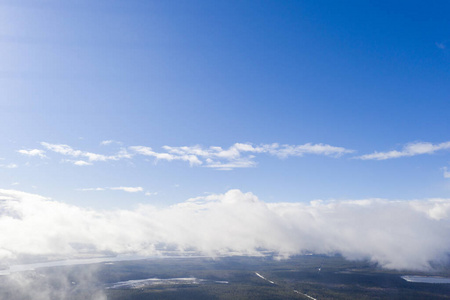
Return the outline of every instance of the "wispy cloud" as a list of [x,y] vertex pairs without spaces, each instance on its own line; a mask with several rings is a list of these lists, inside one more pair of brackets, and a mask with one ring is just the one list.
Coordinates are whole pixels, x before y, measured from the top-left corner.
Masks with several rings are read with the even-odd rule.
[[367,160],[383,160],[403,157],[407,157],[426,154],[432,154],[440,150],[445,150],[450,149],[450,142],[446,142],[438,144],[434,144],[426,142],[417,142],[415,143],[410,143],[404,146],[402,150],[398,151],[394,150],[386,152],[375,152],[371,154],[362,155],[362,156],[355,157],[356,159]]
[[[147,146],[131,146],[127,148],[121,148],[120,151],[113,155],[108,155],[79,150],[65,144],[53,144],[45,142],[40,143],[45,149],[16,150],[21,154],[30,156],[47,157],[44,153],[48,152],[52,152],[71,158],[62,160],[78,166],[86,166],[91,165],[95,162],[117,161],[124,159],[132,159],[134,155],[140,155],[152,157],[157,161],[181,161],[188,162],[190,166],[202,166],[222,170],[231,170],[237,168],[244,168],[255,167],[257,164],[257,156],[261,154],[265,154],[277,157],[283,159],[294,156],[299,157],[306,155],[322,155],[336,158],[355,151],[342,147],[338,147],[325,144],[316,144],[308,143],[300,145],[291,145],[285,144],[281,145],[277,143],[256,145],[249,143],[236,143],[226,149],[219,146],[214,146],[204,147],[199,145],[189,146],[163,146],[161,151],[156,151],[152,148]],[[109,145],[113,143],[123,144],[113,140],[103,140],[100,145]]]
[[111,160],[115,161],[126,158],[131,158],[131,156],[124,148],[115,155],[106,155],[100,154],[84,151],[74,149],[68,145],[62,144],[52,144],[44,142],[41,142],[41,145],[47,149],[47,150],[55,152],[62,155],[69,156],[77,158],[85,158],[90,162],[107,161]]
[[104,187],[91,188],[87,188],[77,189],[80,191],[98,191],[113,190],[117,190],[126,192],[131,193],[142,192],[145,190],[141,187],[126,187],[122,186],[120,187],[110,187],[102,188]]
[[152,148],[143,146],[133,146],[128,149],[139,154],[154,157],[158,160],[168,160],[166,161],[180,160],[189,162],[191,166],[197,166],[201,165],[207,167],[222,170],[230,170],[236,168],[244,168],[253,167],[257,164],[255,160],[257,154],[267,154],[281,158],[286,158],[292,156],[300,157],[308,154],[321,155],[333,157],[339,157],[345,154],[355,152],[352,150],[341,147],[337,147],[325,144],[313,144],[309,143],[301,145],[279,145],[279,143],[255,145],[248,143],[237,143],[225,149],[218,146],[203,147],[199,145],[191,146],[182,146],[180,147],[166,146],[161,147],[167,152],[155,152]]
[[103,146],[114,144],[122,145],[122,142],[117,141],[113,140],[105,140],[101,142],[100,145],[105,145]]
[[271,251],[281,256],[287,256],[305,253],[332,254],[339,253],[349,259],[368,259],[388,268],[426,269],[433,263],[448,259],[450,228],[450,199],[405,200],[401,201],[374,199],[339,201],[313,201],[309,203],[267,203],[260,200],[252,193],[244,193],[238,190],[231,190],[224,194],[194,198],[170,207],[160,208],[148,205],[141,205],[132,210],[97,211],[50,200],[44,197],[13,190],[0,190],[0,225],[2,232],[0,243],[0,259],[4,260],[26,255],[45,255],[72,256],[80,250],[74,245],[83,244],[99,252],[108,251],[115,253],[132,253],[146,255],[158,255],[168,244],[179,254],[191,249],[205,255],[260,255],[262,251]]
[[170,161],[177,160],[188,161],[191,166],[195,165],[199,165],[203,163],[194,155],[176,155],[169,153],[165,153],[163,152],[161,153],[153,151],[151,147],[141,146],[130,146],[129,149],[139,154],[156,158],[158,160],[163,160]]
[[126,192],[132,193],[141,192],[143,191],[143,188],[141,187],[125,187],[121,186],[123,187],[112,187],[108,189],[115,190],[120,190]]
[[[121,148],[120,151],[113,155],[108,155],[79,150],[65,144],[53,144],[45,142],[40,143],[48,152],[52,152],[71,158],[62,160],[78,166],[86,166],[91,165],[95,162],[116,161],[123,159],[131,159],[136,155],[152,157],[157,161],[183,161],[189,163],[190,166],[200,166],[222,170],[231,170],[237,168],[247,168],[256,166],[258,155],[264,154],[283,159],[290,157],[301,157],[307,155],[319,155],[337,158],[355,151],[341,147],[333,146],[326,144],[316,144],[308,143],[300,145],[279,144],[277,143],[256,145],[249,143],[236,143],[227,148],[223,148],[219,146],[214,146],[204,147],[199,145],[189,146],[163,146],[161,151],[156,151],[152,148],[147,146],[131,146],[127,148]],[[33,149],[29,150],[18,150],[22,155],[45,157],[45,151],[40,149]],[[101,145],[108,145],[112,143],[119,143],[113,140],[101,141]]]
[[232,162],[224,162],[216,161],[209,159],[206,160],[207,164],[205,167],[213,168],[218,170],[222,170],[226,171],[235,169],[236,168],[245,168],[254,167],[258,164],[250,159],[252,158],[243,158],[243,159],[231,161]]
[[18,153],[29,156],[36,156],[42,158],[46,158],[45,151],[40,149],[28,149],[30,150],[20,149],[22,150],[17,150]]
[[307,154],[323,155],[327,156],[338,157],[344,154],[355,152],[352,150],[346,149],[342,147],[337,147],[325,144],[313,144],[309,143],[301,145],[280,145],[277,143],[269,144],[253,145],[249,143],[236,143],[227,149],[223,149],[222,147],[214,146],[207,148],[202,148],[201,146],[183,147],[176,147],[164,146],[163,148],[170,153],[180,155],[194,155],[198,157],[211,158],[216,158],[225,159],[231,161],[235,159],[240,158],[242,154],[251,153],[257,154],[262,153],[267,153],[281,158],[285,158],[291,156],[303,156]]

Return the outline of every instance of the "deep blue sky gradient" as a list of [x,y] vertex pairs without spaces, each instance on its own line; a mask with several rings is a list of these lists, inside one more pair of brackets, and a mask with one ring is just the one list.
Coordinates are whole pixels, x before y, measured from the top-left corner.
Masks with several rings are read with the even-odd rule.
[[[405,144],[420,141],[436,144],[449,141],[450,84],[450,2],[443,1],[238,1],[0,1],[0,132],[2,139],[0,154],[4,164],[15,163],[19,167],[1,169],[0,180],[6,188],[17,181],[17,189],[40,193],[64,201],[101,207],[132,205],[144,201],[162,205],[174,203],[209,192],[216,193],[235,188],[253,192],[267,201],[308,201],[313,199],[382,197],[403,199],[450,196],[449,178],[443,178],[443,167],[449,166],[449,152],[379,161],[361,161],[351,157],[379,151],[400,150]],[[190,166],[184,162],[103,162],[81,167],[62,162],[56,156],[44,160],[21,156],[16,150],[40,148],[40,142],[69,145],[76,149],[98,153],[115,152],[114,146],[100,146],[99,142],[111,139],[122,142],[124,147],[142,145],[158,150],[163,146],[219,146],[226,148],[237,142],[290,144],[321,143],[353,149],[356,153],[337,158],[308,155],[283,159],[270,156],[259,156],[257,167],[224,171]],[[116,191],[80,192],[75,189],[104,186],[143,186],[146,190],[159,192],[154,196],[120,194]]]

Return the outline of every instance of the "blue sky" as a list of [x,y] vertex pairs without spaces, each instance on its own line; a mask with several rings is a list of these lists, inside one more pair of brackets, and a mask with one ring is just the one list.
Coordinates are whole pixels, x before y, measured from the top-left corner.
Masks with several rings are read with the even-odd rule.
[[434,197],[450,198],[450,138],[449,134],[450,88],[450,4],[446,1],[345,1],[124,1],[0,1],[0,175],[1,187],[39,194],[68,204],[99,209],[134,207],[140,203],[167,206],[210,193],[223,193],[233,188],[253,193],[266,202],[306,202],[316,199],[418,199]]

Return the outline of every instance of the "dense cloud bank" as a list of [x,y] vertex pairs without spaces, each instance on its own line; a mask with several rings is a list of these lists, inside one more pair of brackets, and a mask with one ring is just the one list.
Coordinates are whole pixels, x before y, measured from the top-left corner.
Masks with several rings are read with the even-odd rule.
[[271,251],[282,257],[296,254],[309,253],[341,254],[350,259],[369,259],[389,268],[427,269],[430,262],[440,263],[447,260],[450,252],[450,199],[437,199],[402,201],[392,201],[377,199],[342,201],[313,201],[309,203],[266,203],[259,200],[254,194],[231,190],[224,194],[190,199],[182,203],[162,209],[144,205],[132,210],[97,211],[50,200],[41,196],[12,190],[0,190],[0,259],[6,260],[28,255],[54,255],[72,257],[84,252],[138,253],[144,255],[156,255],[172,249],[180,254],[193,251],[206,255],[257,255],[265,251]]

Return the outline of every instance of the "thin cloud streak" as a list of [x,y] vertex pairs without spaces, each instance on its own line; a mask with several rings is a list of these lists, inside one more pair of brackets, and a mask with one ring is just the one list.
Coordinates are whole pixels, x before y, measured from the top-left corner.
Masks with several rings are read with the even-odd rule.
[[[106,155],[83,151],[74,149],[68,145],[62,144],[52,144],[44,142],[40,144],[48,150],[62,155],[69,156],[77,158],[82,157],[86,158],[90,162],[104,161],[108,161],[112,160],[115,161],[126,158],[131,158],[131,155],[126,152],[123,148],[121,151],[114,155]],[[80,162],[78,160],[73,163]]]
[[164,254],[170,249],[180,255],[194,252],[210,256],[237,255],[261,255],[270,251],[281,257],[305,253],[340,254],[349,259],[368,259],[387,268],[408,269],[428,269],[431,263],[448,260],[450,228],[450,199],[435,199],[400,201],[392,201],[380,199],[370,199],[342,201],[313,201],[309,203],[265,203],[251,193],[244,193],[238,190],[231,190],[224,194],[194,198],[166,208],[159,208],[149,205],[142,205],[133,210],[96,211],[51,200],[41,196],[13,190],[0,190],[0,258],[6,261],[16,259],[22,255],[54,255],[72,257],[86,251],[83,247],[97,253],[132,253],[144,255]]
[[450,142],[446,142],[438,144],[434,144],[426,142],[417,142],[415,143],[410,143],[404,146],[402,150],[400,151],[395,150],[386,152],[375,152],[371,154],[362,155],[362,156],[355,157],[356,159],[367,160],[383,160],[404,157],[409,157],[419,155],[428,154],[432,154],[438,151],[442,150],[446,150],[450,149]]
[[125,187],[121,186],[123,187],[112,187],[108,189],[113,190],[118,190],[131,193],[142,192],[143,192],[143,188],[141,187]]
[[88,188],[76,189],[79,191],[103,191],[107,190],[122,191],[130,193],[142,192],[145,190],[141,187],[127,187],[122,186],[118,187],[110,187],[104,188],[100,187],[94,188]]
[[176,160],[187,161],[192,166],[196,165],[200,165],[203,163],[194,155],[175,155],[168,153],[160,153],[153,151],[151,147],[141,146],[130,146],[129,149],[139,154],[146,156],[150,156],[155,158],[158,160],[162,160],[171,161]]

